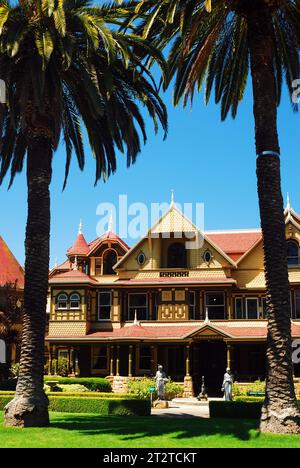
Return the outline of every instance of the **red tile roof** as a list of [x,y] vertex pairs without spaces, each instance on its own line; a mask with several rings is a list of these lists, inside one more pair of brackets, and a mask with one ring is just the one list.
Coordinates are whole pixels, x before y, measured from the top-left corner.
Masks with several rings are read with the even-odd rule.
[[[49,336],[48,339],[84,339],[89,340],[100,339],[107,340],[150,339],[156,340],[171,339],[185,339],[197,333],[201,334],[201,330],[208,328],[212,329],[212,334],[219,332],[228,336],[228,338],[237,340],[242,338],[245,339],[266,339],[267,333],[267,321],[256,322],[255,326],[247,326],[247,322],[236,323],[216,322],[210,322],[206,325],[203,321],[200,325],[169,325],[146,325],[143,321],[143,325],[133,325],[107,330],[91,330],[89,334],[79,337],[63,337]],[[300,323],[292,322],[292,337],[300,337]]]
[[89,251],[89,247],[83,235],[84,234],[78,234],[78,235],[73,245],[68,249],[67,254],[68,255],[86,255]]
[[260,230],[254,230],[252,231],[222,231],[207,232],[206,235],[209,238],[229,256],[235,261],[236,261],[250,249],[260,238],[261,240],[262,235]]
[[82,272],[78,270],[71,270],[60,274],[56,275],[49,279],[49,284],[59,284],[66,283],[72,284],[76,283],[85,284],[98,284],[97,281],[96,281],[89,276]]
[[24,289],[24,272],[22,268],[0,235],[0,285],[2,286],[8,283],[17,283],[17,287]]
[[89,254],[95,250],[97,248],[104,242],[110,241],[120,243],[124,248],[127,252],[130,248],[129,247],[118,235],[111,231],[110,231],[106,233],[92,241],[88,246],[89,248]]

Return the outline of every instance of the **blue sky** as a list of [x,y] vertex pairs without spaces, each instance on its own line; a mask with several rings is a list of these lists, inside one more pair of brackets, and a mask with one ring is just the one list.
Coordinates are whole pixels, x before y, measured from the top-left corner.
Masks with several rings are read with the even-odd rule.
[[[88,242],[96,238],[96,225],[100,218],[96,214],[97,205],[102,202],[111,202],[117,205],[119,194],[127,194],[129,203],[142,202],[150,206],[150,202],[169,202],[171,189],[175,190],[175,200],[180,203],[189,202],[203,202],[205,206],[205,229],[259,228],[258,202],[256,188],[254,134],[251,90],[249,85],[245,98],[239,110],[238,116],[235,121],[229,117],[225,123],[220,121],[219,107],[212,102],[205,108],[202,95],[195,98],[193,108],[172,107],[172,94],[171,90],[164,95],[169,111],[169,134],[167,140],[163,141],[162,134],[155,136],[148,120],[148,141],[134,166],[126,169],[125,158],[120,155],[117,173],[106,182],[94,187],[94,161],[86,144],[86,166],[83,174],[78,168],[74,158],[71,170],[68,185],[65,191],[61,191],[64,173],[64,150],[62,146],[55,155],[51,189],[52,203],[51,240],[51,266],[57,257],[59,262],[65,260],[65,252],[77,235],[79,221],[82,217],[84,234]],[[293,209],[300,211],[299,174],[299,134],[300,116],[292,112],[286,92],[279,110],[279,120],[278,124],[282,155],[282,186],[284,197],[289,190]],[[26,218],[26,182],[24,173],[16,178],[13,188],[7,192],[7,181],[0,189],[0,202],[1,208],[0,233],[20,262],[24,263],[24,237]]]

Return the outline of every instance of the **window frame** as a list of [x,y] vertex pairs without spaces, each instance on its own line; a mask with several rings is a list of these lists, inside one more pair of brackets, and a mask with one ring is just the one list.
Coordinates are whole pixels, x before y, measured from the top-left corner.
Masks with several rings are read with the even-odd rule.
[[[137,320],[149,320],[149,301],[147,292],[129,292],[128,295],[128,301],[127,320],[130,321],[134,321],[134,317],[132,320],[130,317],[130,310],[133,309],[134,309],[133,318],[135,315],[135,310],[138,309],[144,309],[146,308],[146,319],[140,319],[138,316],[138,310],[137,311]],[[146,306],[130,306],[130,297],[134,295],[141,295],[146,296]]]
[[[258,320],[260,318],[259,315],[259,297],[255,296],[251,297],[250,295],[249,297],[245,297],[245,312],[246,312],[245,316],[246,320]],[[249,318],[248,315],[248,301],[250,300],[256,300],[257,308],[257,317],[255,318]]]
[[297,292],[299,295],[299,303],[300,301],[300,290],[294,290],[294,308],[293,319],[296,320],[300,320],[300,309],[299,312],[299,317],[297,317]]
[[[69,296],[69,308],[73,310],[79,310],[81,307],[81,301],[82,303],[81,295],[77,292],[72,292]],[[72,306],[72,302],[78,302],[78,306],[76,307]],[[78,300],[72,300],[72,296],[78,296]]]
[[[102,290],[104,291],[98,291],[97,296],[97,321],[100,322],[107,321],[111,321],[111,316],[112,298],[112,291],[106,290]],[[109,294],[110,296],[110,304],[102,305],[102,307],[110,307],[110,317],[108,318],[101,318],[101,313],[100,315],[101,310],[100,297],[104,294]]]
[[[291,268],[295,268],[300,266],[300,250],[299,243],[294,239],[289,239],[286,241],[287,245],[287,251],[288,249],[288,244],[292,244],[296,246],[297,248],[297,256],[291,256],[287,255],[287,259],[288,267]],[[289,259],[295,259],[297,258],[297,262],[298,263],[289,263]]]
[[[245,311],[244,300],[242,296],[235,296],[234,311],[234,316],[235,320],[244,320],[245,318]],[[241,301],[241,318],[237,317],[237,301]]]
[[[196,291],[192,290],[193,291],[188,291],[189,295],[189,320],[195,320],[196,314]],[[191,294],[193,297],[193,303],[191,303]]]
[[[102,257],[102,272],[103,276],[113,276],[117,274],[113,269],[113,266],[115,266],[117,264],[118,260],[118,254],[116,250],[112,248],[108,248],[103,252]],[[106,256],[112,254],[110,253],[114,253],[116,260],[116,261],[114,264],[111,269],[112,271],[112,273],[106,273],[105,270],[105,258]]]
[[[108,347],[103,344],[104,345],[98,344],[94,344],[92,345],[91,356],[91,371],[92,373],[103,372],[107,372],[108,370],[108,366],[109,356]],[[94,367],[94,359],[95,357],[106,358],[106,367],[100,368],[98,368]],[[106,354],[105,356],[100,354],[95,354],[95,350],[97,347],[100,348],[102,348],[106,350]]]
[[[59,310],[68,310],[69,306],[69,298],[68,294],[64,292],[60,292],[56,297],[56,302],[58,311]],[[62,307],[60,306],[60,302],[64,302],[66,303],[66,307]],[[66,297],[66,300],[63,301],[59,299],[61,295]]]
[[[207,291],[206,290],[204,299],[205,305],[205,312],[207,307],[208,309],[208,316],[210,320],[227,320],[227,309],[226,305],[225,292],[223,291]],[[209,308],[220,307],[224,306],[224,317],[221,319],[219,319],[211,318],[209,312]],[[218,294],[222,294],[223,298],[223,304],[213,305],[209,305],[207,302],[207,295],[209,294],[214,295]]]

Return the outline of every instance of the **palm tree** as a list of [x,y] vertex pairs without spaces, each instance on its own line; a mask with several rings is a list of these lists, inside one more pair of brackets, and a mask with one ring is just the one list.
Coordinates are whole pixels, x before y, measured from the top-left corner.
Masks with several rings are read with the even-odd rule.
[[208,101],[214,88],[216,102],[221,104],[221,116],[224,121],[229,112],[236,118],[238,106],[243,97],[248,77],[251,72],[254,103],[255,135],[257,158],[257,179],[260,213],[263,241],[267,299],[268,332],[267,343],[267,371],[266,394],[260,425],[262,431],[300,433],[300,416],[296,402],[293,380],[291,346],[290,302],[283,203],[280,178],[280,151],[277,130],[277,107],[280,103],[282,84],[285,80],[291,93],[293,92],[293,80],[300,77],[299,50],[300,28],[300,0],[294,0],[146,0],[138,2],[129,2],[127,7],[131,12],[130,20],[124,24],[135,24],[144,37],[151,37],[154,44],[163,49],[170,43],[171,49],[168,56],[170,71],[168,84],[174,78],[174,103],[193,101],[195,87],[199,92],[204,82],[206,101]]
[[101,178],[105,178],[116,170],[116,149],[122,152],[126,150],[128,166],[135,161],[141,146],[141,136],[146,142],[146,132],[140,105],[144,106],[153,121],[156,131],[160,122],[163,130],[167,132],[167,119],[166,110],[151,75],[140,63],[140,56],[146,52],[153,53],[162,67],[164,63],[159,54],[144,40],[134,35],[120,33],[117,27],[124,11],[116,5],[93,7],[88,0],[21,0],[12,6],[5,0],[0,1],[0,78],[5,81],[7,92],[7,105],[1,109],[1,131],[2,135],[0,183],[11,168],[11,185],[16,174],[22,170],[27,155],[28,211],[25,246],[26,253],[23,332],[20,371],[15,397],[7,406],[5,412],[5,424],[11,426],[44,426],[49,423],[48,402],[43,390],[44,340],[49,263],[50,207],[50,187],[53,155],[63,134],[66,152],[66,162],[65,185],[68,175],[73,149],[81,170],[84,166],[85,157],[81,129],[85,128],[96,165],[96,182]]

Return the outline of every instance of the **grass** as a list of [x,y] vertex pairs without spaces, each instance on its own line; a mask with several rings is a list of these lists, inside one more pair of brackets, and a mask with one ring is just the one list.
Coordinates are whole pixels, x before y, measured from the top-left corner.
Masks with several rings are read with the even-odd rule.
[[35,428],[22,429],[18,428],[6,428],[2,425],[4,412],[0,412],[0,447],[29,448],[61,447],[108,448],[179,448],[226,447],[258,447],[262,448],[273,447],[300,447],[300,437],[296,435],[274,435],[258,434],[256,421],[242,420],[188,418],[184,419],[177,418],[172,419],[159,416],[155,417],[100,417],[94,414],[77,414],[51,413],[51,426],[43,429]]

